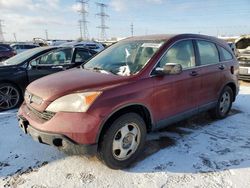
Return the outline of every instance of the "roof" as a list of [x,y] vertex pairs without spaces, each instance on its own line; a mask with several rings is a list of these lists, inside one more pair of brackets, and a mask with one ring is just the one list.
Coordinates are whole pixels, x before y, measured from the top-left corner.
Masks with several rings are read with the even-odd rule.
[[156,35],[151,35],[139,36],[129,37],[123,40],[123,41],[127,41],[140,40],[170,40],[168,39],[175,37],[173,36],[177,36],[173,34],[154,34]]

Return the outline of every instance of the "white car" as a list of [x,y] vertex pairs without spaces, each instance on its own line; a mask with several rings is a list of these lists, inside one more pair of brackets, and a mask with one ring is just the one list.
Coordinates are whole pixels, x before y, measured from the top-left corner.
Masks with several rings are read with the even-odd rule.
[[83,42],[78,42],[74,41],[76,42],[70,42],[62,44],[62,46],[72,46],[79,47],[83,47],[93,50],[97,52],[99,52],[105,49],[105,47],[100,43],[89,41],[91,42],[81,41]]
[[11,44],[10,47],[15,50],[16,53],[18,54],[24,51],[34,48],[39,47],[38,45],[32,44],[28,44],[14,43],[16,44]]

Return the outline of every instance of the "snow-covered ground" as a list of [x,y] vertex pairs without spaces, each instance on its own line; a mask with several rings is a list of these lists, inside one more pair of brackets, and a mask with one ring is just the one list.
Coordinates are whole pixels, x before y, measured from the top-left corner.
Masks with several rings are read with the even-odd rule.
[[52,187],[151,187],[245,187],[250,187],[250,84],[241,87],[240,93],[229,117],[223,120],[218,121],[214,121],[210,119],[207,113],[205,113],[167,128],[149,135],[147,145],[141,158],[131,168],[117,171],[109,169],[101,163],[95,158],[88,158],[81,156],[67,156],[52,147],[40,144],[33,141],[30,137],[23,134],[17,125],[16,114],[16,110],[0,113],[0,187],[31,187],[35,188]]

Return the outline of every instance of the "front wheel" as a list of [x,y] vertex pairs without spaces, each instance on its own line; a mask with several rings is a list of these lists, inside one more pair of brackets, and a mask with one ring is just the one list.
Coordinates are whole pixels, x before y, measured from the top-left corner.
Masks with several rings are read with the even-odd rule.
[[233,92],[231,88],[227,86],[226,86],[221,93],[219,99],[215,108],[211,110],[211,113],[212,117],[218,119],[222,119],[226,117],[230,111],[232,106],[233,98]]
[[5,84],[0,84],[0,111],[2,111],[12,109],[19,106],[22,100],[21,93],[18,88],[14,85],[9,83],[3,83]]
[[98,153],[98,157],[109,167],[113,169],[119,169],[124,168],[128,166],[134,162],[143,149],[145,143],[146,135],[146,126],[144,121],[141,116],[135,113],[129,113],[121,116],[113,122],[109,129],[105,133],[101,139],[102,139],[99,146]]

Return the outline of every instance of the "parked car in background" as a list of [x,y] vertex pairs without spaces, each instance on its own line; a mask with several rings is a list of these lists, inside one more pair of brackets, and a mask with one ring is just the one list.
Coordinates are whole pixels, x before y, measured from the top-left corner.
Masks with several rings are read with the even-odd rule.
[[93,50],[97,52],[99,52],[105,49],[105,48],[102,43],[92,42],[91,41],[89,42],[84,41],[80,42],[77,42],[76,41],[72,42],[64,43],[60,46],[70,46],[79,47],[83,47]]
[[235,41],[237,53],[237,55],[240,67],[239,72],[239,78],[242,80],[246,80],[250,81],[250,35],[246,35],[239,38]]
[[34,48],[39,47],[39,45],[33,44],[18,43],[13,43],[15,44],[11,44],[10,47],[14,49],[17,54],[18,54],[24,51]]
[[23,94],[27,85],[33,81],[44,76],[61,71],[78,66],[85,62],[97,52],[85,48],[75,47],[77,48],[67,47],[39,47],[21,53],[5,61],[0,64],[0,110],[6,110],[14,108],[18,106],[22,102],[23,98]]
[[15,52],[10,46],[11,45],[5,44],[1,44],[0,42],[0,62],[1,62],[17,54]]
[[226,42],[213,37],[191,34],[184,34],[180,35],[158,35],[128,38],[113,45],[98,54],[79,69],[74,69],[42,78],[30,84],[25,93],[25,100],[18,112],[20,126],[25,133],[29,133],[33,138],[41,143],[52,145],[66,152],[81,154],[90,154],[97,153],[99,158],[108,166],[115,169],[127,167],[140,155],[145,143],[147,133],[183,119],[200,112],[210,110],[215,118],[225,118],[229,112],[238,92],[238,62]]
[[72,40],[48,40],[46,41],[49,46],[57,46],[61,45],[65,43],[72,42]]

